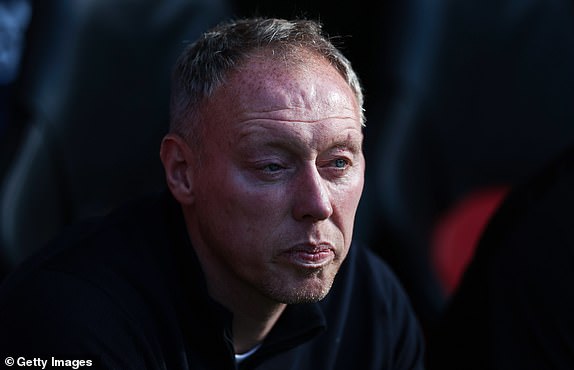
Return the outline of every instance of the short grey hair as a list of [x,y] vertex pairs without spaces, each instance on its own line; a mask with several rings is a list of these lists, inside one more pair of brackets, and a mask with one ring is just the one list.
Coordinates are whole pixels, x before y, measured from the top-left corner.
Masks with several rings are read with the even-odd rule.
[[362,87],[358,78],[349,61],[324,33],[319,22],[305,19],[291,20],[264,18],[248,18],[224,22],[207,31],[196,41],[185,48],[177,61],[173,71],[170,110],[170,131],[179,134],[191,143],[197,143],[204,127],[199,127],[201,119],[200,114],[201,103],[212,95],[216,89],[224,83],[229,73],[236,68],[251,55],[260,50],[271,50],[275,55],[294,56],[303,49],[316,54],[326,59],[341,75],[345,79],[355,95],[361,111],[361,124],[364,124]]

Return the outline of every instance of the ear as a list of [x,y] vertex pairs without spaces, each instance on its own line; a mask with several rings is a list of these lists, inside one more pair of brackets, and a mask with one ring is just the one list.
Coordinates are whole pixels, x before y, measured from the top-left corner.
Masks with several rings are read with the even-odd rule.
[[187,143],[179,136],[174,134],[167,134],[162,140],[160,152],[160,157],[164,167],[165,175],[167,184],[171,192],[178,202],[182,204],[192,204],[194,199],[193,176],[193,164],[192,162],[194,158],[191,150]]

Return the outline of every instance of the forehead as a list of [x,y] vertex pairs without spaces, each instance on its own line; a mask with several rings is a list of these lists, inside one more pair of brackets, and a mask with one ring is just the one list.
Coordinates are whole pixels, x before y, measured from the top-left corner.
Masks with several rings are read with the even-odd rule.
[[340,73],[324,58],[305,51],[294,55],[288,59],[284,57],[275,55],[268,51],[253,54],[230,75],[227,82],[216,94],[221,99],[225,99],[228,106],[236,114],[236,118],[249,119],[265,116],[272,119],[311,121],[332,117],[347,117],[359,120],[360,116],[360,108],[352,90]]

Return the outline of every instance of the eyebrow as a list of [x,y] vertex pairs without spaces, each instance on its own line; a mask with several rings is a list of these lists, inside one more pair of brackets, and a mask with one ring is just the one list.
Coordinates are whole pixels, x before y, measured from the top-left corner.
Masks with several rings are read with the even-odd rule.
[[[255,134],[248,134],[244,135],[240,135],[238,148],[248,149],[255,145],[259,149],[274,149],[289,152],[296,152],[303,153],[308,152],[309,146],[305,143],[289,135],[263,138]],[[353,135],[349,134],[343,138],[335,138],[322,148],[311,148],[314,150],[316,149],[321,152],[336,150],[337,151],[347,151],[355,155],[362,152],[362,135],[359,139]],[[252,137],[247,140],[246,137]]]
[[[320,138],[317,139],[313,138],[309,139],[305,134],[300,134],[290,130],[284,130],[274,128],[271,130],[265,126],[255,126],[239,132],[236,138],[239,147],[243,147],[251,145],[264,146],[270,148],[275,148],[288,151],[306,151],[309,147],[309,143],[313,144],[313,141],[322,142]],[[313,148],[321,151],[330,150],[347,150],[355,154],[362,152],[362,146],[364,138],[363,131],[348,126],[340,131],[332,133],[331,136],[326,138],[328,141],[320,148]]]
[[362,142],[363,140],[361,136],[360,141],[350,137],[352,135],[347,135],[347,138],[342,140],[336,140],[328,147],[332,149],[334,149],[349,150],[354,153],[357,153],[362,151]]

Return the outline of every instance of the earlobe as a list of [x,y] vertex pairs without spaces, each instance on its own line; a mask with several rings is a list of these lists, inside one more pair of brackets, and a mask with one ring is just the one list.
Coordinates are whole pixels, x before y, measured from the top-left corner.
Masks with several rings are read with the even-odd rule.
[[192,157],[190,148],[182,138],[173,134],[167,134],[163,139],[161,144],[160,155],[164,168],[167,185],[175,198],[182,204],[192,204],[194,197],[193,186],[192,165],[191,161]]

